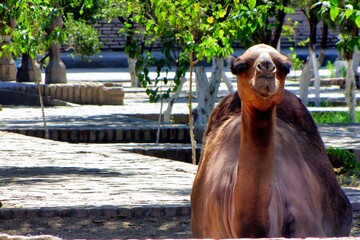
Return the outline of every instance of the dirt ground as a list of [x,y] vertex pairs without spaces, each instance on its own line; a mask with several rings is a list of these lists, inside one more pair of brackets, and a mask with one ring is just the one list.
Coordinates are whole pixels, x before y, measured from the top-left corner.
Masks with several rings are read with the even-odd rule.
[[[4,233],[12,235],[32,236],[37,235],[50,235],[64,239],[91,239],[109,239],[120,238],[124,239],[135,238],[139,239],[152,238],[164,239],[165,238],[181,238],[183,239],[191,237],[191,227],[190,216],[185,217],[163,218],[156,218],[152,217],[146,218],[130,218],[108,219],[101,218],[89,219],[65,218],[45,218],[23,219],[0,220],[0,233]],[[354,222],[351,236],[356,237],[360,237],[360,213],[354,213]]]
[[5,233],[11,235],[21,235],[25,236],[44,235],[50,235],[65,239],[84,238],[110,239],[119,238],[125,239],[134,238],[191,238],[191,232],[190,215],[189,217],[163,218],[130,218],[108,219],[101,218],[89,219],[65,218],[44,218],[22,219],[0,220],[0,233]]

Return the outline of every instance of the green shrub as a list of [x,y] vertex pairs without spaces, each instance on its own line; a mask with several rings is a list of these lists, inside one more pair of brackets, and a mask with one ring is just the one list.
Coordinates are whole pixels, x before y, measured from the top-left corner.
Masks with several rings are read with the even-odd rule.
[[66,26],[66,31],[68,35],[66,44],[73,48],[75,53],[81,56],[90,56],[96,54],[100,52],[101,42],[100,44],[99,38],[100,34],[96,29],[91,26],[86,24],[83,20],[74,20],[70,14],[68,14],[65,24]]
[[360,186],[360,162],[356,161],[355,154],[345,149],[329,147],[326,151],[327,155],[328,155],[329,159],[333,166],[339,182],[341,186],[356,187]]
[[[349,117],[348,112],[342,111],[323,111],[321,112],[311,112],[311,114],[314,120],[317,124],[323,124],[342,123],[349,123]],[[360,121],[360,113],[358,110],[356,113],[356,120],[357,122]],[[325,107],[330,103],[325,102],[321,105]]]
[[327,77],[334,78],[335,76],[335,66],[329,59],[326,64],[326,67],[329,72],[329,76]]
[[342,170],[346,173],[350,173],[351,175],[356,174],[357,176],[360,172],[360,162],[356,161],[355,154],[350,152],[350,151],[344,149],[338,148],[329,147],[326,151],[329,158],[335,168],[342,168]]

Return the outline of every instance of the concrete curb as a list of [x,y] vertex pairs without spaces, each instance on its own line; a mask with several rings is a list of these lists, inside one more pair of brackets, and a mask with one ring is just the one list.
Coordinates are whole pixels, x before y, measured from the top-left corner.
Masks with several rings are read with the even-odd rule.
[[[127,127],[125,128],[63,128],[49,129],[49,139],[56,141],[60,141],[74,143],[126,143],[130,142],[143,143],[152,143],[156,139],[157,127]],[[160,142],[175,143],[186,143],[190,142],[189,135],[189,128],[186,126],[162,126],[160,133]],[[0,130],[5,131],[22,134],[28,136],[44,138],[45,134],[44,129],[36,129],[2,129]]]
[[65,217],[88,218],[102,217],[109,218],[118,217],[116,218],[129,217],[170,217],[191,216],[191,211],[190,204],[185,205],[150,205],[128,206],[118,207],[118,206],[82,207],[54,207],[32,208],[6,208],[0,209],[0,219],[34,218],[41,217],[49,218],[56,217]]

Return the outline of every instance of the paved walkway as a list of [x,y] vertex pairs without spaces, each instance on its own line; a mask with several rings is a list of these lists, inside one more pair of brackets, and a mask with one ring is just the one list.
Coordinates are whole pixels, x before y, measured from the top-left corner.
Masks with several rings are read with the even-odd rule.
[[[189,196],[193,179],[196,171],[196,166],[189,164],[131,153],[122,151],[122,144],[74,144],[44,140],[6,132],[0,132],[0,158],[0,173],[2,181],[0,183],[0,200],[3,204],[0,217],[6,218],[28,216],[62,216],[125,215],[141,216],[146,215],[176,215],[189,214]],[[109,127],[130,126],[155,123],[144,121],[133,121],[128,118],[124,118],[121,114],[132,114],[136,113],[151,114],[159,112],[160,105],[147,103],[146,97],[142,91],[131,90],[131,94],[126,92],[124,106],[83,106],[47,108],[46,113],[49,127],[74,127],[87,126],[96,128],[105,126]],[[39,108],[19,107],[5,107],[0,113],[0,128],[38,128],[42,127],[41,112]],[[360,149],[360,128],[357,124],[342,126],[320,126],[320,131],[326,145],[350,148]],[[69,81],[81,81],[85,80],[102,81],[123,81],[125,88],[129,85],[125,78],[124,71],[112,72],[108,69],[99,71],[94,69],[84,74],[76,70],[69,74]],[[345,189],[356,210],[360,210],[360,194],[358,189]],[[174,113],[187,113],[187,107],[185,102],[175,105]],[[330,90],[332,97],[342,94],[339,90]],[[286,87],[296,93],[296,86],[290,83]],[[226,86],[222,85],[220,89],[220,94],[227,94]]]
[[[136,215],[149,214],[141,211],[141,207],[148,209],[156,209],[168,215],[175,214],[189,214],[189,197],[194,176],[197,166],[180,162],[134,154],[122,151],[120,146],[116,144],[72,144],[41,139],[5,132],[0,132],[0,175],[1,179],[0,188],[0,199],[6,211],[0,211],[0,216],[5,218],[15,216],[19,217],[28,214],[35,214],[49,216],[70,215],[75,216],[91,214],[90,209],[107,209],[109,214],[113,214],[117,211],[122,215],[130,214],[129,210],[139,208],[138,212],[132,213]],[[37,213],[18,210],[15,214],[11,209],[37,210]],[[154,214],[165,214],[158,212]]]

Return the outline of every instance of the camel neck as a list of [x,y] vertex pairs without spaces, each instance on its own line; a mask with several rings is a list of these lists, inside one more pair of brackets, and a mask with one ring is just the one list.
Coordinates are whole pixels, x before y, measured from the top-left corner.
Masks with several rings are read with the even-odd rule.
[[[275,114],[275,107],[271,108],[266,111],[259,111],[251,106],[243,105],[241,114],[242,118],[241,127],[241,132],[240,134],[242,147],[244,151],[253,151],[258,152],[259,149],[266,150],[273,150],[273,143],[275,123],[276,119]],[[263,154],[264,151],[258,153],[262,155],[260,160],[264,158]]]
[[234,198],[236,213],[236,221],[240,221],[238,232],[243,236],[254,237],[262,237],[267,235],[268,231],[269,214],[268,209],[271,197],[271,186],[273,174],[274,156],[274,142],[275,116],[276,111],[274,107],[266,111],[259,111],[245,104],[242,107],[242,117],[240,137],[240,154],[238,166],[237,178],[234,191]]

